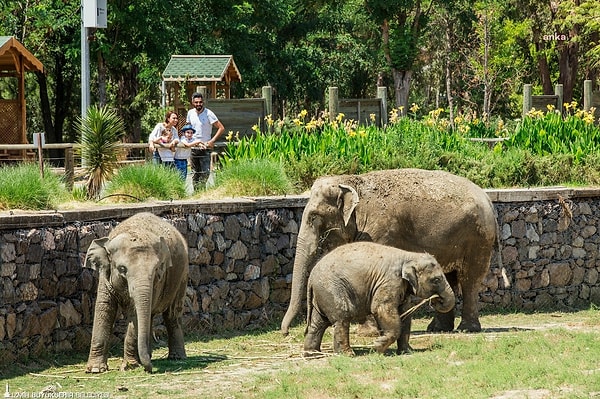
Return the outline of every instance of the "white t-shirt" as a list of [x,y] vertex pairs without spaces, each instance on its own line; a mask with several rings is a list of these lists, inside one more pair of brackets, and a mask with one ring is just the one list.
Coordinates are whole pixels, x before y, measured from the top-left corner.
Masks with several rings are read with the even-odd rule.
[[195,128],[194,139],[199,140],[203,142],[207,142],[211,139],[212,135],[212,125],[219,120],[216,115],[210,110],[206,108],[199,114],[195,108],[193,108],[188,111],[186,119],[187,123],[192,125]]
[[[175,153],[174,158],[177,159],[183,160],[184,159],[189,159],[191,155],[192,149],[191,147],[186,147],[181,145],[177,145],[175,148]],[[179,141],[182,143],[189,144],[195,141],[196,141],[193,137],[189,140],[186,136],[182,136]]]
[[[158,150],[160,157],[163,162],[168,162],[174,160],[174,154],[169,147],[164,147],[158,144],[155,144],[155,148]],[[149,136],[149,143],[154,141],[162,136],[163,133],[166,129],[163,122],[157,124]],[[169,144],[178,137],[177,129],[175,127],[171,127],[172,137],[170,141],[163,143],[163,144],[167,145]]]

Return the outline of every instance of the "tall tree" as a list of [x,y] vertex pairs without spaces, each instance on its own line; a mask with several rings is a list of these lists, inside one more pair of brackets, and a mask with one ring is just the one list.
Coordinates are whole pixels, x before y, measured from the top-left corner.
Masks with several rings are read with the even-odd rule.
[[409,92],[414,68],[419,52],[420,39],[425,31],[431,10],[435,2],[434,0],[365,0],[366,8],[374,20],[380,25],[381,29],[385,58],[390,68],[393,78],[396,104],[405,114],[408,108]]

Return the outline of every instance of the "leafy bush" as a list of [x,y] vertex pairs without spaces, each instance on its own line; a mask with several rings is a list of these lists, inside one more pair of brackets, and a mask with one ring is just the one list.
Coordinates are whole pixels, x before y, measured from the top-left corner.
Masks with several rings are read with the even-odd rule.
[[46,167],[43,179],[41,176],[39,165],[31,163],[26,163],[22,164],[2,167],[2,174],[0,174],[0,209],[4,210],[9,209],[22,209],[33,210],[52,209],[56,207],[60,202],[68,197],[68,193],[59,177],[53,173]]
[[150,163],[142,165],[131,165],[121,168],[108,184],[104,192],[104,198],[114,202],[135,202],[144,201],[153,198],[160,200],[166,200],[181,199],[186,196],[185,183],[176,169]]
[[216,182],[214,189],[224,196],[258,196],[281,195],[288,194],[293,191],[293,187],[281,163],[267,159],[255,159],[253,160],[244,159],[240,160],[231,160],[224,165],[217,175]]

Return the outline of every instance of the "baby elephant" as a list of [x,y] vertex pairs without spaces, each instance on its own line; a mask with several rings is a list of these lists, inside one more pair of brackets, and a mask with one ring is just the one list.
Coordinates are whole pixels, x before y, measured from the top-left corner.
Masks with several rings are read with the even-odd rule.
[[410,307],[410,293],[424,299],[438,293],[439,298],[432,299],[431,303],[435,310],[444,313],[449,311],[455,306],[455,296],[445,277],[441,267],[434,257],[428,254],[411,252],[371,242],[355,242],[340,246],[327,254],[315,265],[309,277],[307,291],[307,323],[304,346],[305,356],[320,350],[323,335],[327,327],[334,325],[334,351],[354,355],[349,343],[349,326],[351,322],[363,323],[368,315],[373,315],[379,327],[380,335],[375,342],[374,347],[379,353],[384,353],[391,344],[397,340],[397,353],[409,352],[410,316],[401,322],[400,313]]

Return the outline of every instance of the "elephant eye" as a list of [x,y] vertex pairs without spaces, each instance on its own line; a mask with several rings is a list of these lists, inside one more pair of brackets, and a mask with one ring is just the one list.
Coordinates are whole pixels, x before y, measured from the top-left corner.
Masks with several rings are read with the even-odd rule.
[[117,267],[118,272],[121,274],[126,275],[127,273],[127,267],[125,266],[121,265]]

